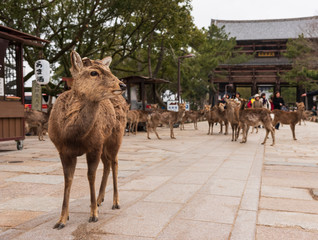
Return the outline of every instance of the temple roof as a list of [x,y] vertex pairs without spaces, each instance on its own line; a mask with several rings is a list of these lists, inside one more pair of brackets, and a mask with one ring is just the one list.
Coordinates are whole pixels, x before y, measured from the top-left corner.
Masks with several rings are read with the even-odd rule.
[[225,26],[225,32],[230,33],[230,37],[236,37],[236,40],[266,40],[283,39],[298,38],[299,35],[303,33],[306,38],[318,38],[318,16],[312,16],[314,17],[295,18],[285,19],[263,20],[221,20],[211,19],[211,23],[219,27]]

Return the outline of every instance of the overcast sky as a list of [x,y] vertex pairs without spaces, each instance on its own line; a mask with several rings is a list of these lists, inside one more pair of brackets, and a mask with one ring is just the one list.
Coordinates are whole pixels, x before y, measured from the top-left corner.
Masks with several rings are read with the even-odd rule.
[[192,14],[195,24],[200,28],[209,26],[211,19],[228,20],[244,20],[267,19],[275,19],[288,18],[305,17],[318,15],[318,0],[192,0],[193,9]]

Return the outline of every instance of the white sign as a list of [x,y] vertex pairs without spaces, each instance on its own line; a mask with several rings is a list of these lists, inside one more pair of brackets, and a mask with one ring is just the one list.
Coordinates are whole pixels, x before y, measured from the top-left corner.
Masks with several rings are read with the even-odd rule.
[[168,101],[167,104],[167,110],[169,111],[173,111],[178,112],[179,108],[178,103],[178,101]]
[[49,83],[50,77],[50,66],[48,61],[46,60],[37,60],[35,63],[35,75],[37,83],[41,85],[45,85]]
[[[178,112],[179,110],[178,101],[168,101],[167,104],[167,110],[169,111],[173,111]],[[189,103],[185,103],[186,105],[186,111],[189,111],[190,109],[190,105]]]
[[4,78],[0,78],[0,96],[4,96]]

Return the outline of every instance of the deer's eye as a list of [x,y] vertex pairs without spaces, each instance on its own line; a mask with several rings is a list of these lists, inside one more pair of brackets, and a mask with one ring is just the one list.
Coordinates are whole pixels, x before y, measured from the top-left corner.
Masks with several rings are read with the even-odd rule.
[[92,76],[98,76],[99,75],[98,72],[94,71],[93,71],[89,74]]

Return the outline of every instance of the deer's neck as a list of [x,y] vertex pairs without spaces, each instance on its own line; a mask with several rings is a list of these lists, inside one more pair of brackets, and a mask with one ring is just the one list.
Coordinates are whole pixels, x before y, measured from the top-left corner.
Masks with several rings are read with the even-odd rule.
[[70,139],[68,138],[75,139],[79,139],[83,138],[89,134],[93,128],[95,124],[100,103],[101,102],[94,102],[81,99],[73,95],[68,104],[70,106],[66,109],[65,118],[64,130],[65,138]]
[[302,109],[297,109],[297,116],[300,121],[301,118],[304,110]]

